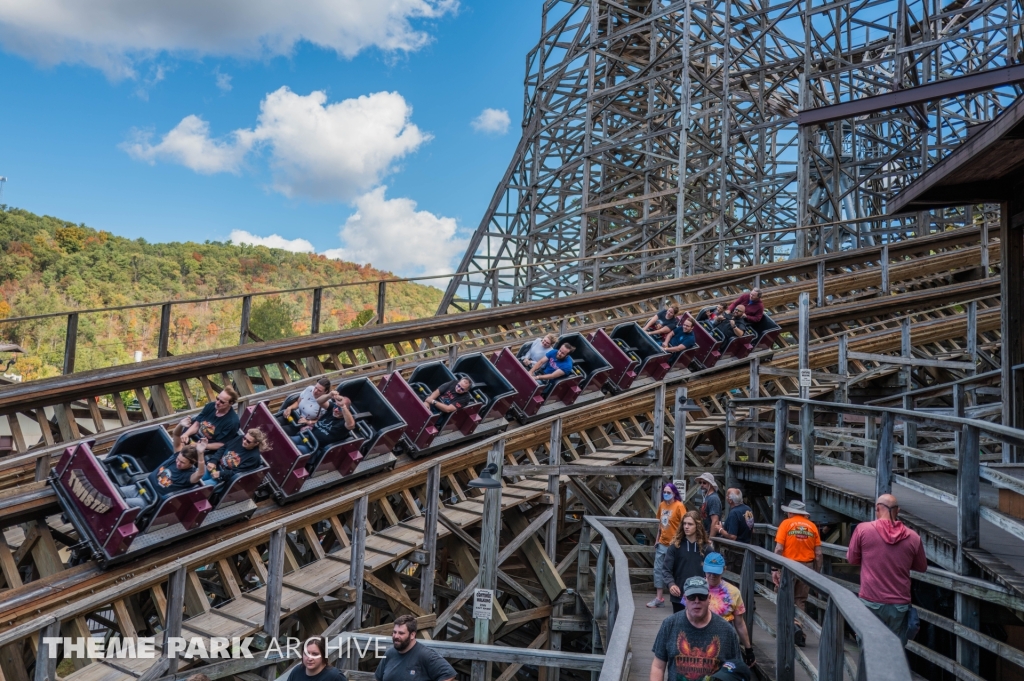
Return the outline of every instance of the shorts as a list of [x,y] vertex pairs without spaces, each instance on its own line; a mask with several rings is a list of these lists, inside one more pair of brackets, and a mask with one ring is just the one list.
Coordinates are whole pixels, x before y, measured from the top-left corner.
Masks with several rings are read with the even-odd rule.
[[659,542],[656,545],[654,565],[653,569],[654,571],[653,581],[656,589],[664,589],[666,585],[663,580],[662,575],[663,568],[665,557],[668,551],[669,547]]

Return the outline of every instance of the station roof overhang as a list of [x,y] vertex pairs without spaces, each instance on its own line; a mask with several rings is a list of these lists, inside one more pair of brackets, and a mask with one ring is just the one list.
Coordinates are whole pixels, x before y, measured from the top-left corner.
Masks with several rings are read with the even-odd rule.
[[962,145],[914,181],[889,202],[887,213],[894,214],[979,203],[997,203],[1009,200],[1014,187],[1024,180],[1024,96],[1018,98],[994,120],[972,132]]

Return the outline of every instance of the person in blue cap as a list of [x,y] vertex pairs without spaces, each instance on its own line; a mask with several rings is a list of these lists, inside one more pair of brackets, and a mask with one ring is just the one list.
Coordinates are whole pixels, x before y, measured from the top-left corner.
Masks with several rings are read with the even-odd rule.
[[754,678],[751,669],[742,660],[736,659],[724,662],[719,670],[709,677],[717,681],[750,681]]
[[709,587],[709,606],[711,611],[733,625],[743,649],[743,658],[747,665],[755,664],[755,658],[747,626],[743,616],[746,610],[740,591],[733,585],[725,581],[722,577],[726,564],[724,556],[716,552],[710,552],[705,557],[703,567]]

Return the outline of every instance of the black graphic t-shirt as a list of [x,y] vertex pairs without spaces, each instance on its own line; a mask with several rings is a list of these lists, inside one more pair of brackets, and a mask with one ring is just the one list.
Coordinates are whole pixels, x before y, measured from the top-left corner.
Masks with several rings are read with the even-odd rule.
[[236,475],[254,470],[262,465],[259,448],[247,449],[242,444],[244,436],[240,435],[226,443],[224,447],[214,452],[206,459],[207,463],[215,463],[220,473],[219,481],[230,482]]
[[313,675],[308,674],[304,666],[300,663],[290,672],[287,681],[347,681],[347,677],[339,670],[329,664],[317,674]]
[[667,618],[662,623],[653,648],[656,657],[667,663],[669,681],[702,681],[719,670],[724,661],[739,658],[741,653],[738,637],[733,626],[717,615],[712,614],[710,623],[701,629],[691,625],[684,610]]
[[456,673],[452,666],[436,652],[418,642],[402,654],[393,647],[388,648],[375,673],[376,681],[446,681],[455,677]]
[[215,402],[210,402],[204,406],[200,413],[193,419],[193,423],[199,423],[199,428],[194,435],[192,440],[197,441],[205,438],[212,443],[224,443],[236,436],[239,428],[239,418],[232,408],[223,416],[217,416]]
[[194,486],[190,479],[194,471],[194,467],[186,470],[177,469],[176,462],[177,455],[174,455],[149,474],[149,480],[160,496],[165,497],[189,489]]
[[738,542],[750,543],[754,526],[754,517],[751,508],[745,504],[741,504],[731,509],[725,521],[724,526],[725,531],[730,534],[736,536]]
[[317,421],[312,428],[313,432],[317,439],[318,445],[322,448],[344,441],[350,437],[351,432],[344,423],[344,417],[336,418],[332,410]]
[[652,329],[655,331],[662,329],[662,328],[675,329],[679,322],[679,317],[678,315],[668,318],[666,309],[663,309],[656,314],[656,321]]
[[458,409],[460,409],[470,402],[472,397],[469,390],[461,394],[457,392],[455,388],[459,381],[454,380],[446,383],[438,388],[439,394],[438,401],[447,405],[454,406]]

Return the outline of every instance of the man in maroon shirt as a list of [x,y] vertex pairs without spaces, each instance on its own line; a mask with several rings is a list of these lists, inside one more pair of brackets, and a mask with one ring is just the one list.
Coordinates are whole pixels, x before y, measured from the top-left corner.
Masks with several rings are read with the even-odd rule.
[[848,547],[847,562],[861,566],[859,599],[906,645],[908,617],[911,601],[911,571],[926,572],[927,561],[920,536],[898,520],[898,507],[896,496],[884,494],[877,499],[875,507],[876,521],[857,524]]
[[728,311],[733,312],[738,305],[742,305],[746,308],[744,315],[746,320],[751,323],[758,323],[763,319],[764,311],[763,301],[761,299],[761,292],[759,288],[755,288],[747,293],[743,294],[730,304]]

